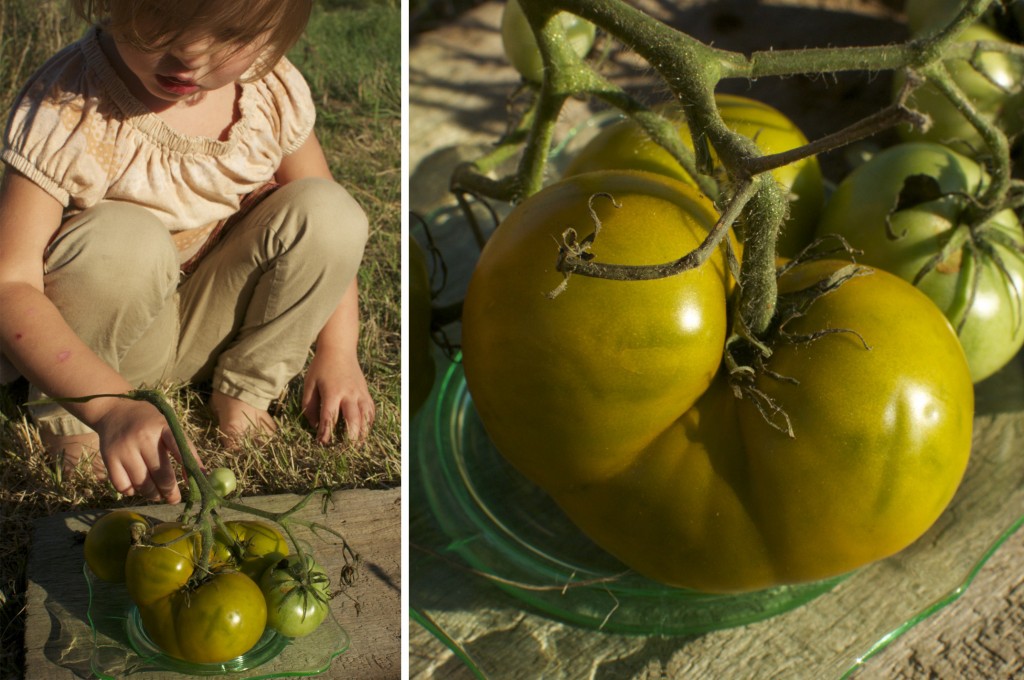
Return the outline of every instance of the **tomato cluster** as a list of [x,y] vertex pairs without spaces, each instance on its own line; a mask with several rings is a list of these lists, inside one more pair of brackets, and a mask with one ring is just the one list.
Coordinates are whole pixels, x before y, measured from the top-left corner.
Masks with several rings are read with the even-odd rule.
[[[951,501],[968,462],[973,425],[974,385],[1003,368],[1024,346],[1024,232],[1003,176],[990,168],[999,135],[983,135],[940,90],[928,84],[914,90],[907,104],[930,117],[929,130],[902,130],[903,141],[879,153],[839,181],[829,199],[814,157],[771,171],[791,201],[778,243],[777,312],[769,327],[753,336],[736,304],[737,288],[723,248],[696,267],[664,277],[629,276],[642,266],[666,269],[705,240],[720,215],[686,170],[631,117],[604,129],[570,159],[562,179],[519,203],[488,241],[473,274],[463,308],[463,364],[475,407],[495,447],[524,475],[544,489],[589,537],[636,571],[668,584],[722,593],[837,576],[905,548],[931,526]],[[991,25],[978,23],[961,34],[962,41],[984,41],[969,60],[946,58],[945,69],[977,114],[1001,128],[1012,142],[1024,129],[1024,64]],[[765,156],[801,146],[808,140],[780,111],[746,98],[717,94],[717,109],[726,127],[752,140]],[[914,31],[923,33],[945,25],[961,6],[953,0],[910,0],[907,10]],[[656,108],[690,149],[703,138],[689,129],[679,106]],[[726,197],[732,180],[709,145],[710,174]],[[825,243],[845,243],[847,257],[829,261]],[[601,265],[613,265],[618,281],[596,275]]]
[[96,577],[112,582],[122,582],[138,610],[146,633],[167,655],[197,664],[219,664],[241,656],[259,642],[268,627],[287,637],[301,637],[312,633],[326,617],[330,595],[329,582],[324,570],[310,557],[291,556],[286,541],[277,529],[263,522],[242,520],[224,522],[215,534],[215,544],[209,556],[209,574],[198,573],[202,548],[201,535],[192,527],[176,522],[164,522],[151,526],[147,518],[128,510],[115,510],[98,519],[85,538],[85,559]]
[[[904,102],[931,124],[897,129],[900,141],[828,184],[811,156],[770,171],[788,201],[775,253],[753,238],[746,247],[720,248],[695,267],[665,274],[706,242],[725,205],[748,187],[751,168],[722,162],[713,146],[722,130],[689,129],[694,120],[675,102],[655,109],[708,176],[698,181],[650,133],[650,119],[595,85],[578,88],[633,115],[603,129],[570,159],[560,180],[521,200],[495,230],[478,259],[462,309],[462,361],[473,404],[493,444],[514,467],[548,493],[584,533],[631,568],[666,584],[716,592],[738,592],[837,576],[902,550],[929,529],[952,500],[968,463],[974,419],[974,385],[1004,368],[1024,347],[1024,238],[1019,180],[1010,181],[1006,150],[1020,169],[1024,123],[1024,58],[1004,44],[1024,28],[1024,5],[1016,2],[960,32],[958,45],[938,62],[907,65],[926,79]],[[716,109],[725,128],[745,137],[726,156],[779,154],[807,144],[806,136],[781,111],[748,98],[714,93]],[[533,31],[516,1],[507,2],[501,33],[508,58],[533,87],[545,77]],[[965,8],[959,0],[906,0],[906,15],[915,39],[940,30]],[[778,290],[774,318],[751,324],[747,296],[753,263]],[[581,57],[592,47],[594,27],[571,14],[551,11],[544,20],[559,24]],[[745,219],[777,223],[781,206],[760,204],[733,223],[742,241],[760,227]],[[697,70],[671,84],[686,107],[705,109]],[[420,309],[429,296],[420,260],[412,259],[412,302]],[[548,79],[534,112],[543,115],[571,78]],[[571,74],[575,61],[562,45],[553,45],[546,62]],[[624,28],[622,38],[664,76],[668,70]],[[529,148],[518,176],[532,190],[538,156]],[[434,375],[414,364],[412,381]],[[906,84],[898,72],[893,86],[902,98]],[[620,27],[608,14],[605,28],[615,35]],[[780,257],[773,282],[771,256]],[[414,409],[426,392],[415,390]]]

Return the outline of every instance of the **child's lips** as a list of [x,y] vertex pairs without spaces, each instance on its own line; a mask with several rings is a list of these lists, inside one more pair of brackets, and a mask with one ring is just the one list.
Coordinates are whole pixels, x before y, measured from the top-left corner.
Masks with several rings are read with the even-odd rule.
[[194,80],[190,79],[167,75],[157,74],[156,79],[161,88],[170,93],[179,95],[195,93],[200,87]]

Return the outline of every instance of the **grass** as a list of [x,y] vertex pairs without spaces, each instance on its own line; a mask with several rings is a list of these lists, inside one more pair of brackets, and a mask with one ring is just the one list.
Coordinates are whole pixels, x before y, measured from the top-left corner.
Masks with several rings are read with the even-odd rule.
[[[302,493],[317,487],[393,486],[400,483],[400,104],[400,8],[395,0],[318,0],[306,35],[289,56],[308,78],[318,105],[317,133],[337,179],[356,197],[370,217],[371,233],[360,276],[363,323],[359,352],[378,412],[377,421],[366,445],[354,447],[342,441],[325,447],[315,443],[298,410],[302,376],[296,379],[275,409],[280,433],[262,445],[248,444],[237,454],[220,450],[201,386],[170,386],[166,389],[188,433],[208,466],[229,465],[238,473],[241,494]],[[0,388],[0,679],[24,677],[25,573],[33,519],[76,508],[105,508],[133,503],[80,472],[65,478],[45,456],[35,428],[22,405],[27,395],[24,383]],[[0,110],[6,112],[25,79],[49,56],[81,34],[82,26],[68,16],[64,0],[0,0]]]

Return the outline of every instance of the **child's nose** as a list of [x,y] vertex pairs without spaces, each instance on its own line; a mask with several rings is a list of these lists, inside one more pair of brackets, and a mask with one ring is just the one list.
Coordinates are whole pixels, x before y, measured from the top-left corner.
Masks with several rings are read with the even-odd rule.
[[172,50],[170,54],[188,70],[198,70],[210,62],[214,47],[212,40],[202,40],[185,45]]

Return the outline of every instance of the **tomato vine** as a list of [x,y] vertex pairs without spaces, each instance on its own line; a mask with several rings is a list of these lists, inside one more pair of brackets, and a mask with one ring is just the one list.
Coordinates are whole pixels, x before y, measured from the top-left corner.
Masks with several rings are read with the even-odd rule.
[[[1010,142],[999,126],[981,114],[949,75],[943,60],[958,58],[975,61],[982,52],[1005,52],[1024,59],[1024,46],[988,41],[956,41],[962,32],[984,14],[992,0],[967,0],[942,29],[894,45],[767,50],[743,54],[710,46],[619,0],[519,0],[537,41],[544,67],[543,79],[533,95],[532,106],[514,130],[489,154],[457,168],[451,180],[452,189],[499,200],[518,201],[541,190],[558,117],[568,98],[586,96],[601,100],[631,118],[678,161],[706,195],[718,200],[723,217],[713,233],[717,243],[738,218],[744,223],[744,255],[740,273],[736,320],[743,332],[756,336],[767,332],[777,310],[775,242],[787,209],[787,198],[766,172],[799,159],[850,144],[902,122],[926,129],[930,121],[907,105],[907,95],[925,83],[933,84],[978,131],[988,148],[990,183],[971,209],[970,229],[983,231],[1000,210],[1022,204],[1022,186],[1011,177]],[[783,154],[763,155],[751,139],[729,129],[718,112],[713,92],[722,80],[882,70],[903,71],[907,83],[893,103],[867,118]],[[696,153],[681,142],[673,124],[607,79],[569,47],[561,22],[550,20],[561,10],[588,20],[643,58],[667,85],[684,110]],[[560,265],[563,273],[621,280],[670,276],[703,264],[709,251],[704,245],[670,263],[658,263],[645,270],[576,257],[563,247]],[[723,191],[703,169],[708,146],[712,146],[731,180]],[[493,179],[487,176],[521,146],[522,152],[517,169],[509,176]]]
[[[291,507],[281,512],[271,512],[226,497],[230,492],[222,494],[214,486],[201,468],[172,406],[159,391],[145,389],[137,389],[121,394],[101,394],[70,398],[51,398],[57,403],[80,403],[99,398],[117,398],[148,402],[157,409],[166,420],[180,454],[188,485],[188,491],[180,520],[192,529],[173,541],[192,540],[198,533],[202,546],[188,587],[194,587],[211,574],[211,560],[216,543],[215,532],[219,530],[222,536],[232,536],[217,510],[222,508],[254,516],[274,523],[281,527],[302,565],[312,562],[307,549],[294,533],[295,526],[302,526],[314,533],[323,532],[330,534],[341,541],[341,550],[344,563],[339,577],[345,585],[351,585],[355,577],[360,557],[340,532],[322,523],[295,517],[314,498],[329,493],[324,489],[317,489],[306,495]],[[307,570],[305,577],[308,582],[314,580],[314,575]]]

